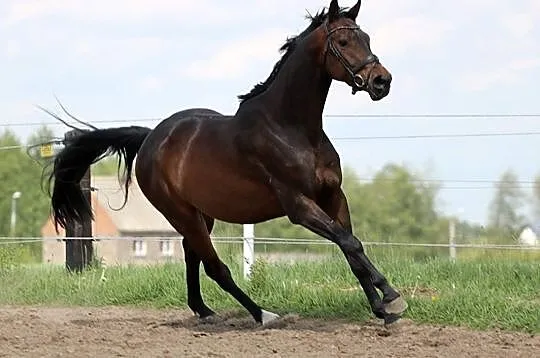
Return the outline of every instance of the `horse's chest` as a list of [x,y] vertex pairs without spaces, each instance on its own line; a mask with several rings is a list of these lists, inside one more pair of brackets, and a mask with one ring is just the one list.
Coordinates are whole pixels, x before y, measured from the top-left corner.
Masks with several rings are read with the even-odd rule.
[[315,173],[315,179],[318,189],[331,188],[338,188],[341,184],[341,172],[338,160],[327,160],[320,163],[316,166]]
[[309,192],[317,192],[324,189],[331,189],[338,188],[341,184],[341,171],[338,157],[330,154],[332,153],[324,153],[320,155],[315,155],[311,153],[303,155],[301,152],[297,152],[294,160],[288,163],[290,173],[295,176],[299,183],[306,188],[303,188]]
[[240,141],[240,148],[245,148],[244,152],[251,153],[250,159],[255,163],[255,167],[262,167],[270,180],[275,180],[283,184],[306,193],[315,193],[325,188],[335,188],[341,185],[341,174],[339,157],[329,141],[325,141],[314,148],[308,141],[301,137],[284,134],[280,136],[274,135],[263,136],[255,135],[249,140]]

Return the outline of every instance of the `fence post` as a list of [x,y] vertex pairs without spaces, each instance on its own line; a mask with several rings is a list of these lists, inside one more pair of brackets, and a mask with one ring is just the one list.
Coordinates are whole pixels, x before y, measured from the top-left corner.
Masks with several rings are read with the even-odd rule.
[[243,224],[243,255],[244,259],[243,268],[244,278],[249,278],[254,260],[254,224]]
[[[80,272],[91,263],[93,255],[93,239],[68,239],[73,238],[92,237],[92,220],[88,220],[80,224],[68,225],[65,229],[65,234],[66,238],[65,242],[66,268],[69,272]],[[90,169],[89,167],[80,182],[80,185],[85,199],[91,204],[91,184],[90,186],[91,176]],[[81,131],[73,130],[65,133],[65,138],[64,138],[66,145],[77,136],[81,134]]]
[[456,261],[456,257],[455,236],[455,220],[454,218],[450,218],[449,225],[449,252],[451,261],[454,262]]

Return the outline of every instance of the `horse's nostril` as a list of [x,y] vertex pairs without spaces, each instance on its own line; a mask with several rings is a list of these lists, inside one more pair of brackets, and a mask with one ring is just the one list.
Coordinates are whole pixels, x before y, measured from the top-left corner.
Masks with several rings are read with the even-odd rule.
[[373,87],[379,90],[384,90],[389,86],[391,81],[391,77],[384,76],[380,75],[377,75],[373,80]]

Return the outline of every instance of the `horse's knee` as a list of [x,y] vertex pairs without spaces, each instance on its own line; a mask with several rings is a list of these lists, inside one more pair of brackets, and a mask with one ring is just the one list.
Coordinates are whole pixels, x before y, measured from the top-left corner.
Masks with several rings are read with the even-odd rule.
[[352,235],[345,235],[338,243],[343,252],[352,254],[353,253],[364,253],[364,248],[362,244],[357,238]]

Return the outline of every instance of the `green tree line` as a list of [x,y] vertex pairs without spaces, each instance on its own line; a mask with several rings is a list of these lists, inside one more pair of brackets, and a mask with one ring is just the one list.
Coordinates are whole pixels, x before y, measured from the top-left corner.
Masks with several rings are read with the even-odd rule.
[[[440,243],[448,240],[448,216],[439,211],[436,204],[440,187],[423,178],[421,174],[403,165],[388,163],[368,181],[364,180],[351,168],[344,168],[344,188],[349,204],[355,234],[362,240],[377,241]],[[49,159],[39,157],[39,148],[26,148],[25,146],[50,140],[54,133],[44,125],[24,141],[17,137],[12,130],[6,129],[0,134],[0,198],[0,237],[11,236],[10,217],[13,193],[19,191],[23,194],[17,201],[17,224],[13,236],[24,237],[35,237],[41,235],[40,231],[50,212],[50,202],[42,184],[43,167]],[[464,241],[481,237],[490,242],[511,242],[523,224],[540,220],[540,174],[536,178],[530,193],[521,186],[516,173],[508,168],[494,185],[495,193],[489,208],[488,222],[484,227],[464,222],[457,222],[457,241]],[[314,234],[299,226],[291,224],[285,217],[256,225],[256,237],[317,238]],[[117,158],[108,158],[91,167],[93,175],[116,175]],[[213,233],[217,236],[241,236],[241,226],[218,222]],[[533,211],[528,215],[522,211],[526,204],[532,204]]]

